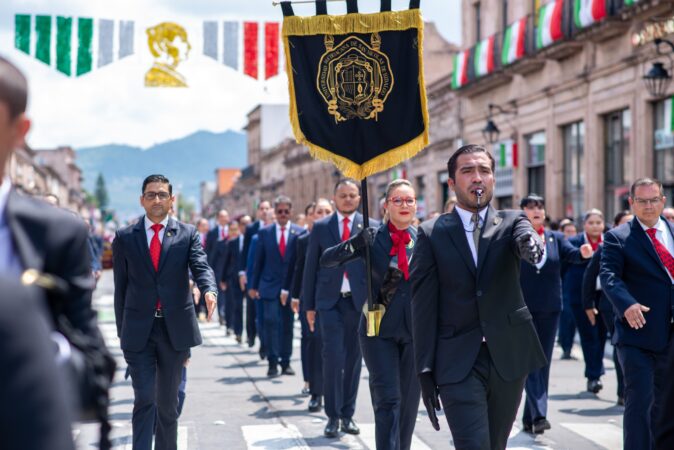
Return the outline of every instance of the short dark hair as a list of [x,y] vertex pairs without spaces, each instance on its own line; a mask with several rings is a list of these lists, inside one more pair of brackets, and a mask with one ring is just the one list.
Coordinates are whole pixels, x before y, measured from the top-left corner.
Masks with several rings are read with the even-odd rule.
[[531,193],[521,199],[520,204],[520,208],[539,206],[543,208],[545,207],[545,202],[544,198],[535,193]]
[[559,228],[562,232],[568,226],[572,226],[576,227],[576,225],[573,219],[569,218],[563,218],[559,223]]
[[157,183],[168,184],[169,194],[172,195],[172,186],[168,178],[162,175],[158,174],[154,174],[145,178],[143,182],[142,189],[142,193],[145,193],[145,190],[148,184],[153,183]]
[[619,222],[625,217],[633,214],[632,213],[632,212],[628,210],[624,210],[619,212],[615,215],[614,220],[613,222],[614,226],[618,226]]
[[4,58],[0,57],[0,102],[7,105],[11,121],[25,112],[27,106],[28,96],[28,91],[27,80],[21,71],[14,65]]
[[316,202],[311,202],[306,206],[304,211],[305,215],[309,216],[309,211],[314,210],[316,206]]
[[643,177],[638,179],[631,185],[630,190],[630,197],[634,198],[635,192],[637,187],[654,185],[658,186],[659,190],[661,196],[665,195],[664,194],[663,186],[661,182],[654,178],[648,177]]
[[457,161],[459,156],[466,154],[478,153],[482,152],[487,154],[491,162],[492,173],[495,169],[495,160],[491,153],[487,151],[485,147],[478,145],[473,144],[469,144],[461,147],[457,150],[452,155],[448,161],[447,165],[449,178],[455,181],[455,174],[457,167]]
[[354,179],[350,178],[343,178],[339,180],[338,180],[334,187],[333,194],[336,194],[337,191],[340,186],[350,184],[355,186],[358,190],[358,191],[360,195],[360,185]]
[[284,195],[280,195],[275,198],[274,203],[274,208],[275,210],[277,206],[281,204],[287,204],[291,209],[292,207],[292,202],[290,198],[288,196]]

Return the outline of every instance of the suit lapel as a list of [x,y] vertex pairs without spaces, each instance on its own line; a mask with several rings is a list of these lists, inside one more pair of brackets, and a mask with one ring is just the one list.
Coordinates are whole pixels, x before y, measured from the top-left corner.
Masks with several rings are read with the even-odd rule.
[[354,215],[353,224],[351,230],[350,236],[353,236],[361,231],[363,227],[363,218],[361,214],[357,213]]
[[134,237],[138,248],[139,254],[141,258],[145,263],[149,271],[153,274],[155,273],[150,254],[147,239],[147,233],[144,226],[145,222],[145,216],[143,216],[134,227]]
[[[636,217],[632,220],[632,231],[639,242],[643,245],[647,252],[656,263],[665,273],[669,277],[668,271],[657,254],[655,250],[654,246],[650,238],[643,229],[638,221]],[[671,234],[671,227],[667,226]]]
[[24,269],[31,268],[42,270],[44,265],[44,260],[41,254],[36,249],[25,226],[22,222],[22,208],[20,195],[16,191],[12,189],[9,194],[5,210],[7,223],[17,252],[22,263]]
[[474,275],[476,274],[476,268],[466,236],[466,232],[460,217],[455,209],[449,214],[441,216],[440,220],[445,220],[444,224],[447,228],[450,239],[453,243],[470,272]]
[[478,259],[477,270],[478,278],[480,273],[488,251],[491,240],[496,228],[502,222],[502,218],[498,216],[497,212],[493,207],[489,206],[486,213],[484,225],[480,237],[478,248]]
[[341,242],[340,227],[340,226],[337,213],[335,212],[330,220],[329,226],[328,227],[330,230],[334,238],[337,243]]
[[[162,242],[159,263],[159,267],[157,272],[161,272],[162,269],[165,264],[169,250],[175,239],[178,229],[176,221],[170,218],[169,218]],[[216,241],[214,241],[214,245],[217,245],[217,234],[216,236]],[[215,251],[216,249],[212,250]]]

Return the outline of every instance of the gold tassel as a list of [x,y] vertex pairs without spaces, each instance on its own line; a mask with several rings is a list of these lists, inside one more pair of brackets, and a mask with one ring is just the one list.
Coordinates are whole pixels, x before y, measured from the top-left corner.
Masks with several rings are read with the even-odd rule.
[[[297,142],[308,147],[312,157],[335,165],[344,176],[358,180],[389,169],[414,156],[429,144],[429,120],[423,62],[423,38],[424,24],[418,9],[404,11],[367,14],[348,14],[344,16],[333,16],[325,15],[309,17],[292,16],[284,18],[283,29],[283,39],[286,58],[286,69],[290,99],[289,110],[290,122]],[[385,31],[405,30],[411,28],[417,28],[419,73],[418,80],[424,129],[421,134],[404,144],[388,151],[360,165],[309,141],[301,130],[295,94],[293,69],[290,54],[290,44],[288,36],[299,35],[329,34],[366,33]]]

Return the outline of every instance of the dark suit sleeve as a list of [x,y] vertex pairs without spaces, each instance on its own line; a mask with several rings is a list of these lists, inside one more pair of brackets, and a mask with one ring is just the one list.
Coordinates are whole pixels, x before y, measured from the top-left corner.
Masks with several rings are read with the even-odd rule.
[[303,284],[302,288],[304,308],[307,311],[313,311],[316,307],[315,291],[316,283],[316,277],[319,266],[319,261],[321,254],[319,233],[324,230],[322,224],[318,225],[315,224],[312,232],[309,237],[308,248],[306,254],[305,266],[303,273]]
[[439,296],[439,286],[438,271],[430,237],[425,234],[424,227],[420,227],[418,233],[413,256],[411,260],[410,280],[412,287],[412,315],[413,341],[417,373],[433,371],[436,350],[437,320]]
[[126,294],[128,279],[126,258],[124,252],[123,243],[118,230],[112,243],[113,261],[114,289],[114,304],[117,332],[118,337],[121,337],[122,321]]
[[596,288],[596,281],[600,271],[601,249],[599,249],[592,257],[585,270],[582,283],[582,302],[584,310],[585,309],[597,308],[599,292]]
[[540,249],[544,249],[544,244],[541,240],[539,235],[533,228],[531,223],[522,211],[515,219],[513,224],[512,233],[513,238],[512,242],[514,252],[523,260],[533,265],[538,264],[542,258],[542,253],[538,255],[535,255],[528,250],[528,246],[524,245],[522,241],[527,240],[532,236],[536,242],[536,244]]
[[265,231],[261,230],[258,234],[258,238],[256,246],[255,253],[253,256],[254,260],[253,264],[251,280],[248,280],[250,288],[257,290],[259,286],[260,274],[261,271],[264,266],[265,258],[265,248],[263,240]]
[[558,248],[560,256],[560,260],[566,263],[576,264],[580,264],[586,262],[587,260],[581,256],[580,247],[576,247],[570,244],[568,240],[564,239],[563,235],[557,237]]
[[355,235],[346,241],[329,248],[324,251],[320,259],[320,266],[327,268],[332,268],[343,265],[359,258],[363,258],[365,253],[363,249],[354,249],[354,240],[359,235]]
[[300,298],[302,283],[303,272],[306,259],[306,255],[308,239],[308,236],[304,235],[296,240],[296,251],[297,257],[293,271],[293,277],[291,285],[290,294],[291,298],[299,299]]
[[188,232],[191,232],[190,237],[189,268],[192,274],[194,281],[202,293],[212,292],[217,293],[218,291],[213,270],[208,264],[206,254],[203,249],[196,229],[188,226]]
[[295,243],[295,250],[290,261],[289,262],[288,269],[283,282],[282,289],[288,291],[291,299],[293,297],[291,296],[294,283],[293,285],[296,263],[299,258],[298,249],[298,244],[300,240],[300,237],[304,235],[307,232],[305,231],[296,238]]
[[629,292],[626,285],[622,279],[624,267],[624,250],[618,237],[613,233],[609,231],[604,237],[600,266],[600,279],[603,291],[616,310],[620,313],[620,318],[624,317],[624,313],[627,308],[637,303],[637,301]]
[[253,234],[253,223],[246,230],[244,236],[244,241],[242,250],[242,254],[240,260],[239,269],[238,267],[239,272],[247,272],[247,267],[248,255],[251,242]]
[[229,279],[232,271],[232,266],[234,263],[234,253],[232,248],[230,248],[232,241],[227,241],[227,250],[225,260],[222,266],[222,270],[220,274],[215,275],[219,277],[217,281],[226,283]]

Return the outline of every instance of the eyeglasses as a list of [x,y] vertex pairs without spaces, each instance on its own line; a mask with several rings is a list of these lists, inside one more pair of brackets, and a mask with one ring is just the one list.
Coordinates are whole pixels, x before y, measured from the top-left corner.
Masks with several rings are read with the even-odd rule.
[[634,198],[634,201],[640,206],[652,205],[654,206],[658,204],[659,204],[662,199],[662,197],[657,197],[649,199],[638,198]]
[[399,207],[403,206],[403,204],[407,205],[409,207],[414,206],[416,203],[416,198],[412,197],[400,198],[402,197],[393,197],[388,199],[388,201],[397,207]]
[[170,198],[170,194],[169,193],[164,191],[160,192],[156,192],[148,191],[144,193],[143,194],[144,199],[148,201],[152,201],[158,198],[162,201],[166,201]]
[[279,214],[283,214],[285,215],[290,214],[290,210],[288,209],[279,209],[275,210],[275,213],[281,215]]

